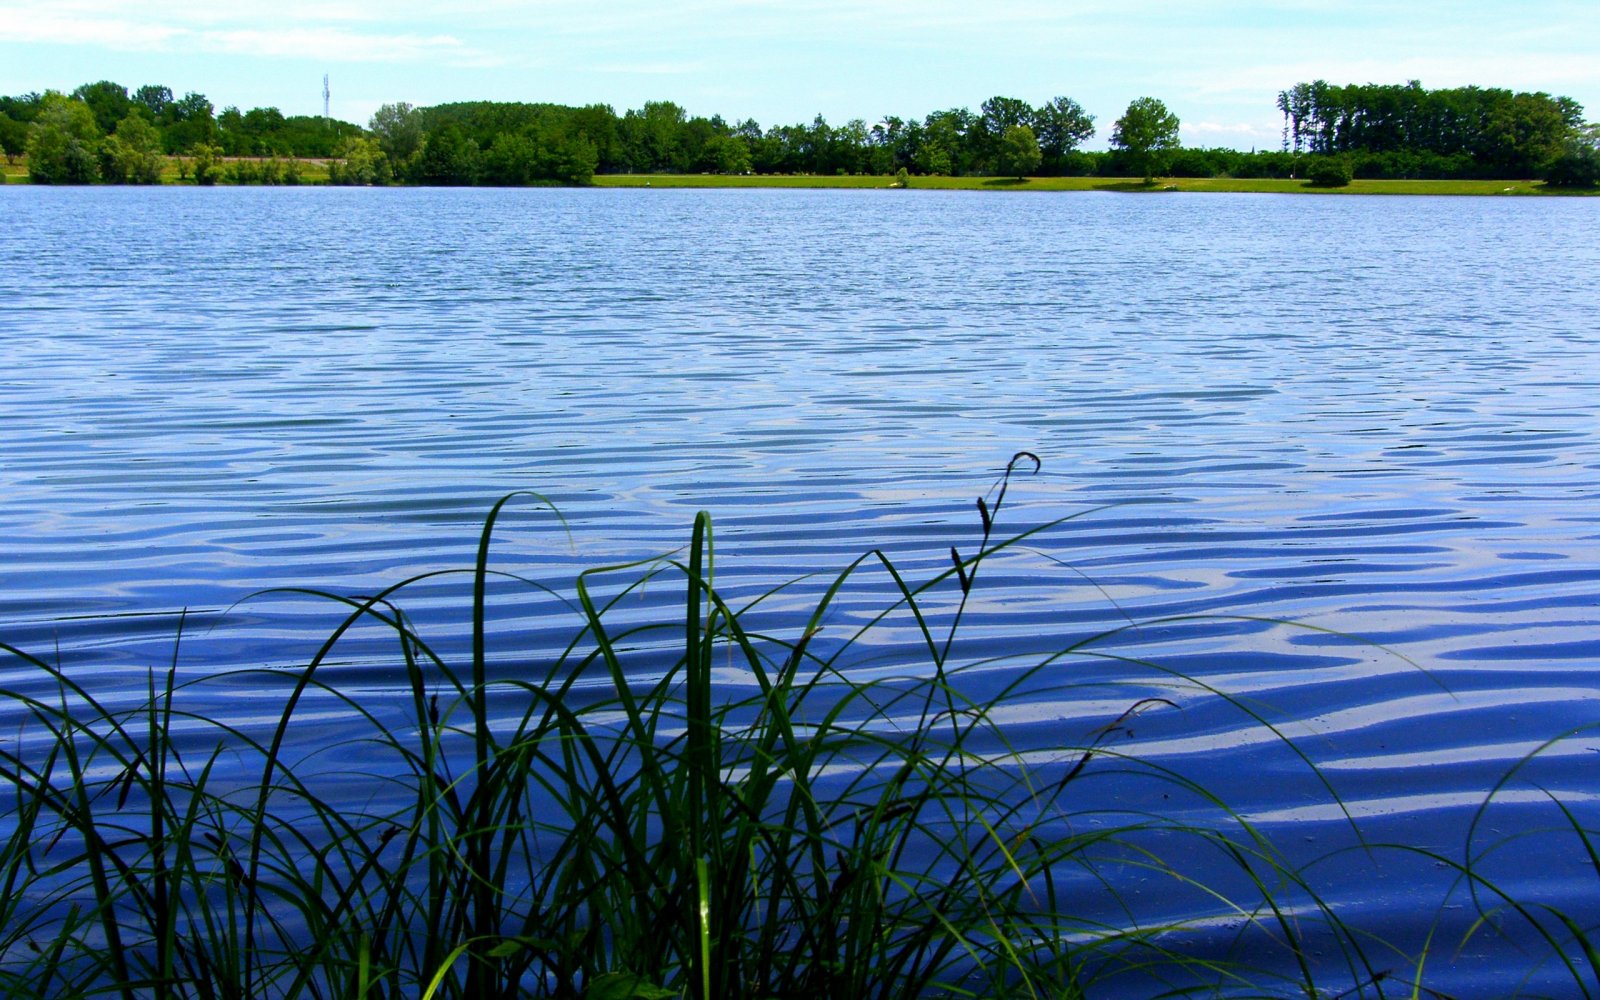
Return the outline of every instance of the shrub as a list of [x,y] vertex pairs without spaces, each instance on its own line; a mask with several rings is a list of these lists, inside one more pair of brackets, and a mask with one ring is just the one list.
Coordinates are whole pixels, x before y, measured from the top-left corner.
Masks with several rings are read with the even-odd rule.
[[1323,157],[1314,161],[1306,171],[1306,177],[1311,186],[1332,188],[1349,186],[1353,178],[1353,168],[1349,159],[1344,157]]
[[1544,172],[1543,180],[1552,187],[1585,188],[1600,186],[1600,150],[1586,144],[1573,143],[1566,151],[1551,162]]

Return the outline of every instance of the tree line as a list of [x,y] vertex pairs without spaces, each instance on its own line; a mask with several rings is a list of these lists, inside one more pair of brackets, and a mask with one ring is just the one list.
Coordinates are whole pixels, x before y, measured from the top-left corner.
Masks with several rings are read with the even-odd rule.
[[1286,150],[1329,156],[1347,156],[1369,171],[1398,169],[1459,177],[1534,177],[1584,139],[1582,106],[1570,98],[1474,86],[1429,90],[1414,80],[1404,85],[1333,85],[1319,79],[1279,92],[1276,103],[1283,116],[1283,145]]
[[694,116],[671,101],[653,101],[618,115],[609,105],[570,106],[519,102],[464,102],[417,108],[401,102],[382,106],[365,126],[317,117],[284,115],[276,108],[216,110],[206,96],[152,84],[133,90],[104,80],[72,91],[0,97],[0,145],[10,161],[26,154],[31,179],[49,183],[156,182],[167,157],[175,157],[181,176],[199,182],[296,182],[304,159],[326,160],[331,182],[355,184],[515,185],[588,183],[596,173],[703,173],[1045,176],[1305,177],[1333,165],[1332,175],[1387,178],[1523,177],[1549,175],[1573,184],[1600,181],[1599,130],[1582,124],[1582,107],[1568,98],[1473,87],[1428,91],[1414,81],[1404,86],[1297,84],[1276,97],[1285,120],[1281,149],[1182,148],[1178,120],[1158,99],[1139,98],[1111,125],[1109,151],[1081,149],[1096,133],[1096,118],[1070,97],[1059,96],[1036,106],[1016,97],[992,96],[975,111],[957,107],[913,118],[854,119],[836,126],[818,115],[809,123],[763,127],[756,121]]

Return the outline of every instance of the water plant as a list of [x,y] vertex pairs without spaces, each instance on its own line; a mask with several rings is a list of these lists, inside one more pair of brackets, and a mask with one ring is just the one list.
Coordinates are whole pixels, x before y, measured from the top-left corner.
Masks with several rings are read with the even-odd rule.
[[[825,582],[806,616],[759,628],[784,586],[735,605],[716,581],[711,518],[697,515],[687,550],[668,557],[586,570],[558,606],[574,616],[573,637],[544,663],[505,670],[489,605],[502,585],[553,601],[553,591],[491,566],[491,539],[514,494],[486,515],[471,570],[420,574],[367,597],[299,591],[340,609],[338,622],[300,667],[233,670],[223,679],[252,693],[237,718],[206,717],[188,703],[213,678],[182,680],[178,648],[137,699],[110,699],[64,665],[7,645],[0,772],[10,792],[0,828],[0,992],[138,997],[719,997],[1077,996],[1131,976],[1175,993],[1314,994],[1331,967],[1350,995],[1381,993],[1382,972],[1274,846],[1191,780],[1131,755],[1117,739],[1132,715],[1172,704],[1149,695],[1046,748],[1012,742],[1001,718],[1012,705],[1073,690],[1069,659],[1096,641],[1084,636],[1026,664],[958,653],[956,637],[985,565],[1060,521],[1002,538],[994,531],[1014,475],[1038,469],[1036,457],[1019,452],[978,507],[977,545],[927,581],[912,584],[882,550],[865,553]],[[470,589],[463,658],[403,610],[407,591],[464,576]],[[1209,806],[1217,821],[1200,824],[1078,793],[1093,779],[1152,782]],[[372,631],[384,637],[393,685],[386,694],[341,685],[339,650]],[[1188,916],[1149,918],[1118,891],[1118,872],[1135,872],[1205,901]],[[893,626],[909,634],[916,661],[862,672],[851,659],[869,633]],[[888,596],[843,638],[819,638],[850,589],[866,579]],[[1196,883],[1182,861],[1198,852],[1226,859],[1236,876],[1225,885]],[[1232,948],[1186,951],[1190,930],[1214,933],[1220,913]],[[677,609],[660,620],[639,610],[674,579]],[[1302,940],[1313,925],[1326,955],[1315,960]],[[325,733],[298,750],[302,727]]]

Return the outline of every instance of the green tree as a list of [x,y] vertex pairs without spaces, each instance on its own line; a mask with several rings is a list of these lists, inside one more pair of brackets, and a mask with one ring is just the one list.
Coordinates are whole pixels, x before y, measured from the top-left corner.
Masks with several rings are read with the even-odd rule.
[[151,84],[139,87],[132,96],[132,102],[143,107],[150,113],[152,121],[161,122],[168,109],[174,102],[174,94],[168,86]]
[[15,163],[15,158],[23,154],[26,150],[29,129],[26,124],[4,115],[0,115],[0,150],[5,156],[8,163]]
[[499,186],[525,186],[545,179],[546,155],[539,141],[527,131],[515,133],[501,133],[495,137],[484,158],[484,172],[489,183]]
[[369,121],[369,129],[375,136],[385,155],[393,162],[398,163],[407,160],[421,148],[424,134],[419,114],[409,103],[401,102],[381,105]]
[[114,133],[103,141],[101,148],[101,172],[104,179],[115,183],[158,184],[164,163],[159,132],[139,111],[131,113],[118,124]]
[[1323,187],[1344,187],[1349,185],[1353,178],[1353,166],[1348,155],[1322,156],[1316,157],[1306,171],[1307,180],[1312,186]]
[[575,185],[585,185],[591,182],[599,162],[599,153],[596,145],[582,134],[565,140],[556,146],[553,173],[556,180]]
[[218,179],[221,153],[220,147],[207,143],[199,143],[192,148],[192,168],[195,184],[203,186],[213,186]]
[[91,183],[99,177],[98,151],[101,137],[93,113],[85,103],[56,92],[44,94],[38,116],[31,127],[26,147],[30,180],[36,184]]
[[1568,142],[1563,152],[1545,168],[1543,178],[1551,186],[1580,188],[1600,186],[1600,123],[1590,123],[1575,129],[1575,137]]
[[83,102],[92,113],[97,127],[102,134],[110,133],[129,113],[133,105],[124,86],[104,80],[95,83],[81,85],[73,91],[72,97]]
[[1179,147],[1179,118],[1168,110],[1160,100],[1143,96],[1131,102],[1123,116],[1116,121],[1111,138],[1112,146],[1126,151],[1141,171],[1147,184],[1152,183],[1156,174],[1164,170],[1169,153]]
[[750,151],[744,140],[736,135],[720,135],[709,138],[702,149],[701,163],[704,168],[713,172],[724,174],[741,174],[749,172],[751,167]]
[[358,137],[347,138],[340,152],[341,161],[329,163],[330,183],[346,185],[363,186],[386,183],[389,175],[387,157],[378,139]]
[[181,99],[166,106],[163,115],[166,126],[164,132],[164,146],[168,152],[176,153],[194,150],[197,146],[213,144],[217,136],[217,130],[213,105],[204,95],[189,92]]
[[1001,138],[995,159],[1001,175],[1015,177],[1019,180],[1038,169],[1042,160],[1042,153],[1032,128],[1025,124],[1017,124],[1007,127]]
[[476,183],[482,166],[482,154],[476,141],[466,136],[460,126],[451,123],[427,134],[422,151],[418,169],[421,178],[425,183],[437,185],[470,185]]
[[1035,110],[1031,124],[1042,152],[1054,167],[1060,168],[1060,161],[1095,133],[1094,117],[1086,113],[1082,107],[1068,97],[1059,96]]

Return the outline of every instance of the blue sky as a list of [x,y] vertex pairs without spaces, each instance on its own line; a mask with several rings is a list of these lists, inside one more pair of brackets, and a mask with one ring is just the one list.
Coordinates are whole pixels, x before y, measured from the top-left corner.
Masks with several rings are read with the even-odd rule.
[[1038,103],[1067,94],[1096,116],[1100,131],[1091,147],[1103,147],[1112,122],[1134,97],[1157,96],[1180,116],[1186,145],[1275,146],[1279,140],[1276,91],[1303,80],[1400,83],[1415,78],[1430,88],[1472,84],[1547,91],[1583,102],[1590,120],[1600,119],[1600,0],[1381,0],[1159,2],[1083,0],[544,0],[218,0],[0,0],[0,93],[14,94],[110,78],[127,86],[163,82],[176,92],[201,91],[220,107],[276,106],[288,114],[320,114],[323,73],[331,75],[333,115],[364,123],[378,104],[402,100],[418,105],[474,99],[609,103],[619,112],[652,99],[673,99],[694,114],[757,119],[763,126],[808,121],[819,112],[832,123],[977,105],[997,93]]

